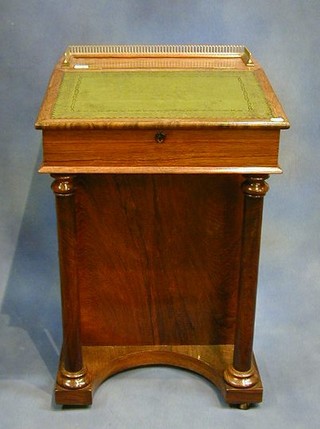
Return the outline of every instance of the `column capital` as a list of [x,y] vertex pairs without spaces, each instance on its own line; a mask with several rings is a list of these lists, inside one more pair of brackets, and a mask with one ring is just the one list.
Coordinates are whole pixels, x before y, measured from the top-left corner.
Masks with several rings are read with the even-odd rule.
[[269,177],[269,175],[245,175],[244,177],[245,179],[241,186],[243,193],[252,198],[263,198],[269,190],[269,186],[266,181]]
[[65,174],[65,175],[52,174],[51,176],[55,179],[54,180],[51,186],[52,189],[54,193],[58,196],[68,196],[74,194],[75,190],[75,182],[76,176],[74,175],[69,175]]

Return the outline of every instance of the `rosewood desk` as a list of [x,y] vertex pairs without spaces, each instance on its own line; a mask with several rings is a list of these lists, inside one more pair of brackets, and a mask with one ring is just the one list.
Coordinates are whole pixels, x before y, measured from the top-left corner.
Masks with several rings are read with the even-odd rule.
[[39,172],[51,174],[54,179],[52,186],[56,199],[62,304],[63,343],[55,393],[56,402],[60,404],[91,404],[94,390],[111,375],[129,368],[157,364],[171,365],[188,369],[204,376],[217,386],[228,404],[238,404],[243,408],[262,400],[262,384],[252,350],[263,200],[268,188],[266,181],[269,174],[279,173],[278,156],[280,130],[290,127],[288,121],[262,69],[244,46],[155,46],[70,46],[55,67],[36,124],[43,133],[43,162]]

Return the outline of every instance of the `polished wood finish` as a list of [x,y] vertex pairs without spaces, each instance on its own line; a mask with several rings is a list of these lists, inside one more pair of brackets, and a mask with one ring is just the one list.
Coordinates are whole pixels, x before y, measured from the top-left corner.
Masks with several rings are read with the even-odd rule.
[[[221,392],[226,402],[230,404],[248,404],[261,402],[263,391],[260,379],[255,386],[240,390],[224,382],[223,373],[225,368],[232,363],[233,345],[195,345],[191,346],[179,345],[156,345],[152,346],[83,346],[82,352],[92,379],[92,383],[84,389],[79,389],[71,391],[56,384],[55,394],[57,403],[72,405],[90,405],[95,391],[103,382],[113,375],[128,369],[153,365],[168,365],[192,371],[211,381]],[[254,358],[253,361],[254,370],[258,375],[258,371]]]
[[[35,125],[36,129],[49,130],[58,129],[62,130],[71,129],[113,129],[117,130],[136,129],[174,129],[207,128],[211,129],[222,128],[239,128],[248,127],[252,129],[284,129],[289,128],[290,124],[282,107],[264,71],[256,59],[250,70],[256,77],[263,91],[275,119],[281,117],[282,121],[272,121],[270,117],[263,120],[251,119],[238,119],[233,117],[205,119],[183,118],[172,119],[162,118],[151,119],[147,117],[143,118],[118,119],[100,118],[92,119],[86,118],[78,119],[52,119],[52,109],[57,98],[63,76],[66,71],[73,73],[74,69],[66,69],[63,63],[65,58],[61,56],[54,69],[48,85],[48,89],[37,118]],[[118,70],[136,70],[147,69],[149,64],[151,70],[185,70],[184,56],[166,58],[165,64],[155,65],[153,61],[148,63],[150,58],[132,58],[126,61],[126,66]],[[214,67],[208,64],[208,58],[197,58],[188,68],[193,69],[219,69],[223,68],[227,71],[243,70],[243,62],[236,58],[230,58],[227,63],[219,61]],[[101,67],[102,58],[95,58],[96,70],[109,70],[114,68],[113,58],[106,59],[105,64]],[[139,62],[144,61],[143,67]]]
[[74,176],[65,176],[55,176],[52,188],[56,197],[56,204],[60,265],[61,300],[62,304],[63,346],[63,365],[57,381],[60,385],[70,388],[82,388],[88,384],[88,379],[83,366],[80,332],[80,314],[77,263],[77,238],[75,208],[75,180]]
[[263,198],[269,188],[264,179],[269,176],[252,176],[246,178],[242,185],[242,189],[245,194],[242,236],[241,261],[239,288],[237,323],[235,342],[235,350],[233,366],[236,370],[244,372],[250,370],[252,363],[252,350],[254,326],[256,294],[257,289],[259,258],[263,202]]
[[237,301],[234,285],[237,281],[240,261],[242,210],[242,198],[239,192],[241,177],[232,175],[227,176],[199,175],[81,175],[78,180],[77,197],[79,282],[81,302],[81,322],[82,344],[87,345],[204,344],[232,344],[234,339]]
[[[249,404],[262,402],[262,384],[252,350],[257,286],[263,198],[268,189],[267,175],[281,172],[278,162],[280,130],[288,128],[289,123],[262,69],[246,52],[247,63],[241,56],[214,58],[183,54],[165,55],[97,55],[61,57],[54,71],[35,127],[43,129],[43,161],[40,171],[54,175],[53,190],[56,196],[61,284],[63,344],[55,391],[56,402],[60,404],[91,405],[94,391],[108,377],[126,369],[148,365],[172,365],[196,372],[215,384],[229,404],[238,404],[245,410]],[[64,73],[73,73],[76,65],[89,67],[96,72],[108,68],[120,70],[161,69],[215,69],[248,71],[255,76],[270,108],[270,117],[262,118],[246,117],[178,118],[55,118],[52,114]]]
[[255,313],[256,296],[257,288],[260,245],[263,202],[263,198],[268,190],[268,186],[265,180],[269,176],[247,176],[242,185],[242,190],[244,194],[244,209],[242,233],[241,258],[237,317],[233,365],[228,367],[225,373],[225,378],[226,382],[235,387],[250,387],[256,384],[259,380],[258,373],[253,369],[252,353]]
[[163,143],[157,143],[155,137],[159,129],[113,130],[91,130],[90,134],[79,130],[46,130],[43,135],[44,157],[41,172],[104,173],[148,173],[152,172],[179,173],[239,173],[239,166],[243,172],[279,173],[278,159],[279,129],[256,130],[248,129],[235,130],[231,129],[217,129],[213,130],[200,128],[184,130],[162,130],[166,136]]
[[63,321],[63,331],[64,339],[63,343],[64,355],[64,365],[66,370],[72,372],[76,372],[82,369],[81,345],[79,319],[80,319],[79,296],[78,289],[76,235],[75,202],[74,204],[74,177],[70,176],[56,177],[52,185],[52,188],[56,196],[56,204],[58,231],[60,267],[61,290],[63,307],[62,311]]

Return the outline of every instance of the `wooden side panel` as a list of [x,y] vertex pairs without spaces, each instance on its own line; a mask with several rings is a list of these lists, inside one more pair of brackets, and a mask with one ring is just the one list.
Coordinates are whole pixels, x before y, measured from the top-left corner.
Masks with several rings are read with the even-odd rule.
[[86,345],[210,344],[230,344],[234,341],[240,250],[243,197],[240,188],[241,177],[234,175],[84,175],[79,178],[77,198],[79,282],[81,306],[81,321],[82,343]]

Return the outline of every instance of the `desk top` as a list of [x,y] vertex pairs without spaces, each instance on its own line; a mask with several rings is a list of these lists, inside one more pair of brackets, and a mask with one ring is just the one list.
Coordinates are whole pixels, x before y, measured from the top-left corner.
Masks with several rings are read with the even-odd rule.
[[245,47],[240,45],[224,46],[211,45],[173,46],[143,46],[134,45],[130,46],[70,46],[55,67],[35,127],[42,129],[71,128],[141,128],[164,127],[168,128],[195,127],[237,127],[288,128],[289,124],[285,114],[264,72]]

